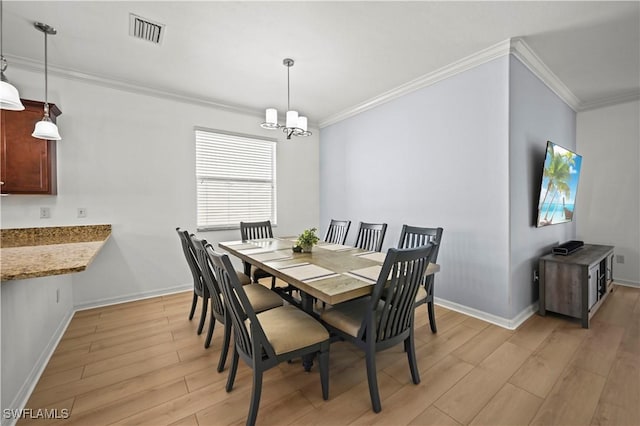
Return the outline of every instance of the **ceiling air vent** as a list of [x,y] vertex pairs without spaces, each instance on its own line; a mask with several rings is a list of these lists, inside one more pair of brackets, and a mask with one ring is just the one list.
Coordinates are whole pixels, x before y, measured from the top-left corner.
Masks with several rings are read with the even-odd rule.
[[130,22],[129,35],[141,39],[157,44],[161,43],[164,32],[165,25],[143,18],[134,14],[130,13]]

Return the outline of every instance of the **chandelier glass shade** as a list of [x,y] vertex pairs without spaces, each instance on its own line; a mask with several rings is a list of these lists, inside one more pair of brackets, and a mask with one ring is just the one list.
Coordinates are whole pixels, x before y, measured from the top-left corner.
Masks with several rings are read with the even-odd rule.
[[297,111],[290,109],[290,79],[289,70],[294,64],[294,60],[286,57],[283,61],[283,65],[287,66],[287,110],[284,125],[278,123],[278,113],[276,108],[267,108],[265,114],[265,122],[261,123],[262,128],[271,130],[280,129],[287,135],[287,139],[291,139],[291,136],[308,136],[312,134],[308,129],[308,122],[307,117],[299,115]]
[[45,94],[44,115],[42,120],[36,123],[32,136],[39,139],[52,140],[62,140],[55,122],[54,124],[49,115],[48,92],[48,76],[47,71],[48,65],[47,36],[50,35],[54,35],[57,33],[56,29],[46,24],[35,22],[33,26],[44,34],[45,56],[44,66],[45,74]]
[[0,109],[9,110],[20,111],[25,109],[23,104],[21,102],[18,90],[8,82],[4,73],[7,67],[7,62],[3,54],[2,42],[3,22],[3,7],[2,0],[0,0]]

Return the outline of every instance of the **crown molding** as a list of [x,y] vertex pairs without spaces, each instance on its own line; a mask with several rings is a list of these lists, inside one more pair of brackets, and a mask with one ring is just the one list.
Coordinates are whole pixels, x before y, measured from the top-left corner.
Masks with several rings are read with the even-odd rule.
[[392,100],[451,77],[457,74],[473,68],[497,58],[509,54],[511,45],[511,41],[508,39],[438,69],[401,85],[397,87],[345,110],[321,120],[319,124],[320,128],[328,126],[383,104]]
[[581,105],[580,101],[567,87],[542,61],[521,38],[511,38],[496,44],[443,67],[433,72],[426,74],[348,109],[342,111],[323,120],[319,123],[321,128],[328,126],[355,115],[422,88],[426,87],[497,58],[510,54],[514,56],[521,62],[572,109],[576,112],[580,110]]
[[[397,87],[324,119],[319,122],[309,122],[310,127],[323,128],[420,89],[431,85],[500,57],[511,54],[521,62],[572,109],[578,112],[636,100],[640,100],[640,89],[588,102],[581,102],[567,87],[543,62],[521,38],[512,38],[503,41],[401,85]],[[227,111],[259,117],[263,117],[263,111],[239,105],[225,103],[214,99],[199,97],[186,93],[175,92],[130,81],[113,79],[107,77],[49,65],[48,72],[59,77],[123,91]],[[35,72],[43,72],[43,63],[26,58],[17,56],[6,56],[13,67]]]
[[628,102],[636,101],[640,100],[640,89],[636,89],[631,91],[625,92],[614,96],[604,97],[593,101],[580,103],[578,112],[580,112],[600,108],[608,106],[620,104]]
[[[81,72],[74,70],[48,65],[48,73],[62,78],[96,85],[112,89],[120,90],[138,94],[177,101],[201,106],[210,107],[226,111],[252,115],[258,117],[262,117],[264,113],[262,110],[257,110],[239,105],[229,104],[207,98],[202,98],[189,94],[169,91],[155,87],[143,85],[135,82],[110,78],[103,76]],[[43,63],[22,57],[13,56],[7,57],[10,61],[12,68],[18,68],[29,71],[39,72],[43,72]]]
[[512,38],[510,53],[518,59],[535,75],[573,110],[577,112],[579,109],[580,101],[569,89],[546,65],[521,38]]

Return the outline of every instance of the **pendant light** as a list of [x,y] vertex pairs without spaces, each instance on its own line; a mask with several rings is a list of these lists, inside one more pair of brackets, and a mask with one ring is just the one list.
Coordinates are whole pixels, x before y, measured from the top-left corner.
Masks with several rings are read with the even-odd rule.
[[312,134],[311,132],[307,130],[307,117],[298,115],[298,112],[290,109],[290,85],[289,70],[294,64],[294,60],[286,57],[283,61],[283,65],[287,67],[287,108],[285,125],[278,124],[277,109],[273,108],[266,109],[266,118],[265,122],[261,123],[261,127],[267,129],[275,129],[282,128],[283,132],[287,135],[287,139],[291,139],[291,136],[308,136]]
[[20,111],[25,109],[20,99],[19,94],[17,89],[7,81],[4,73],[7,67],[7,62],[3,55],[2,43],[3,21],[3,7],[2,0],[0,0],[0,109]]
[[45,51],[45,59],[44,63],[45,77],[45,94],[44,115],[42,120],[36,123],[32,136],[36,138],[48,140],[62,140],[56,125],[50,118],[49,114],[48,93],[48,89],[47,60],[48,56],[47,45],[47,35],[54,35],[58,32],[53,27],[36,21],[33,26],[38,30],[44,33]]

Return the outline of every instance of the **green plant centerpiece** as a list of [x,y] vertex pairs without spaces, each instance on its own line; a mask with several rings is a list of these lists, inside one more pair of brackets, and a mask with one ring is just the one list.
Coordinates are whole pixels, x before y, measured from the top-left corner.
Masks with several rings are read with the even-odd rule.
[[303,252],[308,253],[312,251],[313,245],[318,244],[319,238],[316,234],[317,228],[312,228],[303,231],[299,236],[293,249],[294,251],[299,252]]

